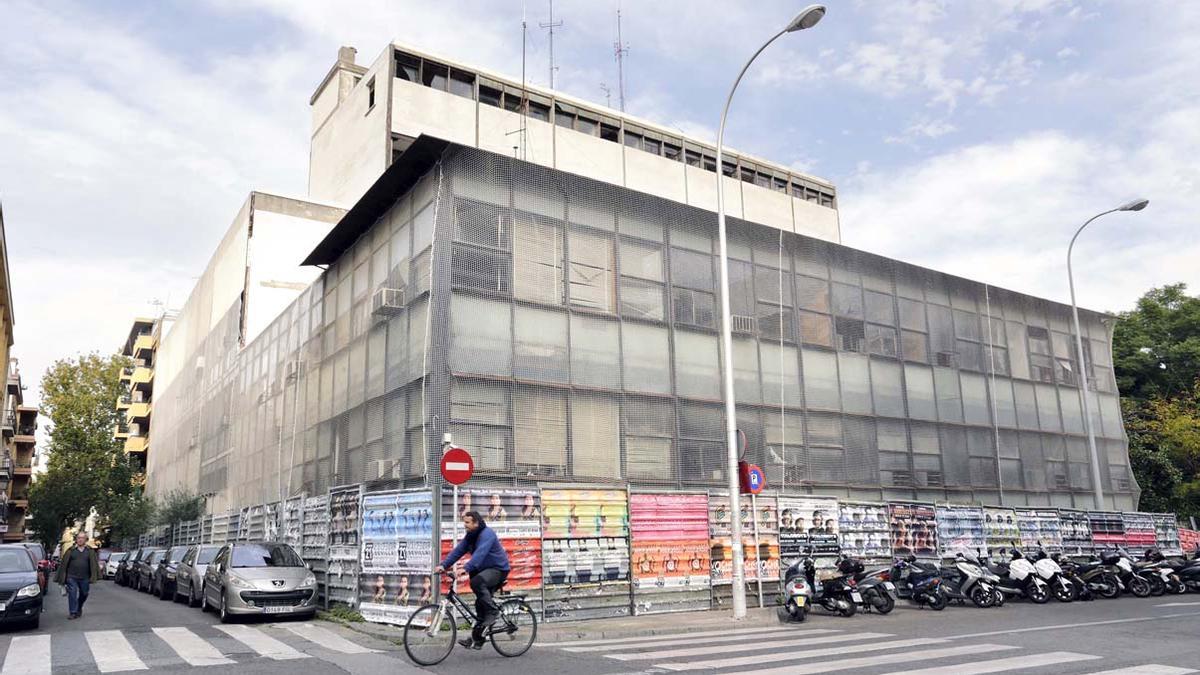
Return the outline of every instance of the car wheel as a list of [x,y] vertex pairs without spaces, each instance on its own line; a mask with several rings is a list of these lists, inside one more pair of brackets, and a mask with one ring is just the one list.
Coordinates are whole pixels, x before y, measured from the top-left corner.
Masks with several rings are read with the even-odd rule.
[[219,617],[222,623],[230,623],[234,617],[228,613],[227,600],[226,594],[222,590],[219,612]]
[[208,599],[205,593],[201,589],[200,598],[200,608],[203,613],[207,613],[210,609]]
[[161,601],[165,601],[169,599],[173,599],[174,593],[168,595],[167,589],[165,581],[160,583],[158,596]]

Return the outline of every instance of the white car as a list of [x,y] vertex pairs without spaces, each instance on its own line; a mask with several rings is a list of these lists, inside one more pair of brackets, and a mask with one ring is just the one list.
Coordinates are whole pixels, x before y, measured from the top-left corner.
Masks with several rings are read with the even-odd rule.
[[118,565],[123,560],[129,555],[129,552],[113,552],[105,564],[103,569],[105,579],[114,579]]

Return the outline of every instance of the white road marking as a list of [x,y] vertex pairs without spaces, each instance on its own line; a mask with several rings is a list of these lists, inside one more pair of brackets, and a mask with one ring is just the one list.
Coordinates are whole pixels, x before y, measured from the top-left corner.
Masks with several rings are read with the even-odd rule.
[[3,668],[0,672],[4,675],[48,675],[51,671],[51,637],[48,633],[43,635],[17,636],[12,638],[5,658]]
[[856,633],[850,634],[770,641],[761,641],[747,640],[745,644],[735,645],[724,645],[619,654],[608,654],[607,658],[624,661],[678,658],[783,648],[802,647],[832,643],[892,637],[892,634],[870,633]]
[[[668,638],[646,639],[642,642],[632,643],[601,644],[583,647],[564,647],[564,651],[576,653],[616,651],[630,649],[651,648],[697,644],[707,644],[751,639],[744,635],[699,637],[687,635],[677,639]],[[754,637],[775,638],[785,636],[828,633],[836,631],[822,630],[798,631],[794,629],[779,629],[756,633]]]
[[135,670],[147,670],[147,666],[142,662],[133,648],[120,630],[107,630],[103,631],[89,631],[84,634],[97,667],[102,673]]
[[1174,603],[1168,603],[1155,605],[1155,607],[1161,608],[1166,607],[1173,607],[1196,606],[1200,606],[1200,602],[1178,602]]
[[701,661],[669,663],[655,663],[654,667],[673,671],[750,666],[758,664],[782,661],[788,661],[837,655],[941,644],[945,644],[946,640],[931,638],[918,638],[881,642],[876,642],[860,645],[849,645],[824,649],[808,650],[796,653],[786,652]]
[[193,666],[228,665],[236,662],[224,657],[213,645],[201,638],[190,630],[183,627],[154,627],[153,632],[166,642],[184,661]]
[[1189,673],[1197,673],[1195,669],[1154,664],[1148,664],[1144,665],[1123,668],[1092,673],[1088,675],[1185,675]]
[[957,639],[983,637],[1029,632],[1037,632],[1051,630],[1076,628],[1101,625],[1106,625],[1137,622],[1163,620],[1182,617],[1200,616],[1200,612],[1188,612],[1186,613],[1177,613],[1146,617],[1136,617],[1110,620],[1040,626],[1014,629],[1009,629],[949,636],[944,639]]
[[277,660],[300,659],[309,657],[309,655],[299,652],[286,644],[260,631],[244,625],[214,625],[213,627],[220,630],[262,656]]
[[892,654],[805,664],[790,664],[786,666],[775,668],[731,672],[723,675],[804,675],[862,668],[899,663],[920,662],[933,659],[986,653],[1016,648],[1012,646],[991,644],[981,644],[949,648]]
[[1022,670],[1068,662],[1099,659],[1099,656],[1067,652],[1050,652],[992,660],[890,673],[887,675],[976,675],[1021,669]]
[[[542,647],[577,647],[593,645],[617,645],[631,643],[667,641],[675,639],[717,636],[747,635],[756,633],[773,632],[780,630],[777,626],[761,626],[763,627],[665,634],[653,636],[638,636],[609,639],[579,640],[571,640],[538,644]],[[806,631],[796,631],[801,634]]]
[[342,637],[329,630],[307,623],[302,624],[288,624],[280,626],[299,636],[330,650],[348,654],[374,653],[378,650],[369,649]]

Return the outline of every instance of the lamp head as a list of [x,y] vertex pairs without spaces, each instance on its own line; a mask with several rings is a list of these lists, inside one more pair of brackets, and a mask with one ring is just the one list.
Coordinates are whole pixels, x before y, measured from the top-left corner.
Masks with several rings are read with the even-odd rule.
[[1137,199],[1120,206],[1118,210],[1123,211],[1140,211],[1150,204],[1148,199]]
[[824,5],[810,5],[800,12],[788,25],[785,31],[789,33],[813,27],[821,20],[827,10]]

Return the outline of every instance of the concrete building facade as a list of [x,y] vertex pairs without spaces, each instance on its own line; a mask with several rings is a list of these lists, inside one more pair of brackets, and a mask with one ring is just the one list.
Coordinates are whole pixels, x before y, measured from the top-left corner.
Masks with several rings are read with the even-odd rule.
[[25,521],[29,506],[28,497],[36,455],[36,438],[38,407],[24,404],[24,387],[17,362],[14,358],[9,365],[5,397],[4,417],[0,427],[5,449],[4,455],[0,460],[0,483],[6,483],[0,493],[4,502],[3,537],[4,542],[21,541],[26,539]]

